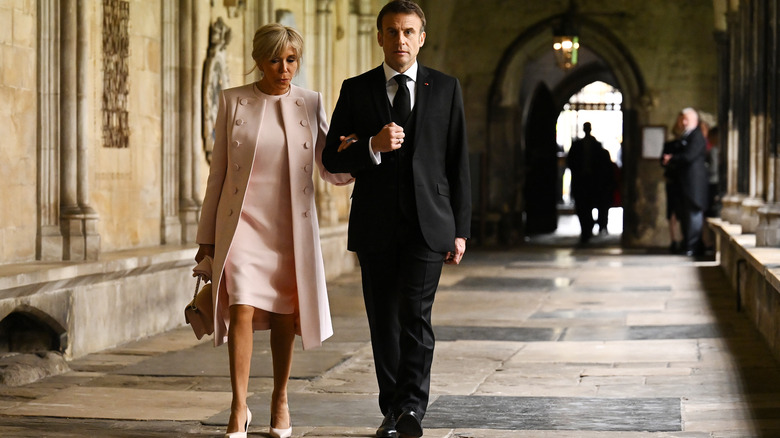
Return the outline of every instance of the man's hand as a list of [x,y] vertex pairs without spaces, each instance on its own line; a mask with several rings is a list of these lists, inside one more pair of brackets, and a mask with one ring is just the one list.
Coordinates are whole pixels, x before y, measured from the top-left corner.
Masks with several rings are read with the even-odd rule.
[[392,122],[389,124],[385,125],[379,133],[373,137],[371,144],[374,153],[389,152],[400,148],[404,140],[405,134],[402,127]]
[[466,246],[466,238],[455,238],[455,252],[451,251],[446,254],[445,259],[445,264],[459,264],[465,252]]
[[662,163],[664,166],[668,164],[672,157],[672,154],[663,154]]

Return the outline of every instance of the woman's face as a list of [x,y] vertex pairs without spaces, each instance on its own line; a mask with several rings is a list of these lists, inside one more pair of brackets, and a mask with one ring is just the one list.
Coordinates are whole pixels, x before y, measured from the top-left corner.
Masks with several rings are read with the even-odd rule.
[[258,64],[258,68],[263,72],[263,77],[260,81],[261,90],[269,94],[273,94],[277,95],[286,93],[289,89],[292,80],[298,68],[298,58],[294,49],[288,45],[279,56],[264,61]]

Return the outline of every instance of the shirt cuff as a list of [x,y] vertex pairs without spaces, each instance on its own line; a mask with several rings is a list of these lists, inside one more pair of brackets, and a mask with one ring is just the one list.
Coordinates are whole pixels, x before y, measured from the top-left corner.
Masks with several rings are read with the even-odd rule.
[[372,161],[375,165],[377,165],[381,164],[381,153],[374,152],[372,147],[373,135],[369,140],[368,144],[369,146],[368,151],[369,149],[369,154]]

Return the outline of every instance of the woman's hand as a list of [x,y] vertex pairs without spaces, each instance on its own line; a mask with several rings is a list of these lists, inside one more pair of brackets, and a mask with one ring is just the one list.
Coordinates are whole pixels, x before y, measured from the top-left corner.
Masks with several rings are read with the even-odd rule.
[[341,136],[339,137],[342,142],[339,147],[337,151],[338,152],[340,152],[346,149],[353,143],[358,141],[356,134],[351,134],[348,136]]
[[200,244],[197,254],[195,255],[195,259],[196,263],[200,263],[206,256],[214,257],[215,246],[210,244]]

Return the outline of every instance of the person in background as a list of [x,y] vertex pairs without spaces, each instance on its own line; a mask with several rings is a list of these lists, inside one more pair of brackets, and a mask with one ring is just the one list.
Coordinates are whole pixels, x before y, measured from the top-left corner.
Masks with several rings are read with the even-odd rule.
[[665,163],[665,157],[670,156],[678,152],[680,137],[684,131],[683,120],[682,114],[679,114],[672,129],[673,139],[664,143],[662,153],[659,159],[661,165],[664,169],[663,173],[665,182],[666,204],[666,217],[668,222],[670,238],[671,243],[669,249],[670,253],[675,254],[685,253],[685,247],[681,233],[681,225],[679,219],[679,215],[683,212],[682,203],[682,190],[681,179],[679,168],[667,161]]
[[699,116],[694,108],[686,108],[681,111],[683,130],[676,153],[663,154],[662,163],[679,169],[682,195],[682,211],[679,217],[685,241],[685,254],[689,256],[699,256],[703,254],[703,248],[701,240],[703,225],[703,212],[707,206],[707,194],[706,141],[699,126]]
[[[721,201],[720,196],[719,161],[719,131],[717,126],[709,129],[707,136],[707,160],[706,160],[708,180],[708,198],[707,207],[704,212],[705,218],[716,218],[720,216]],[[713,252],[715,243],[712,231],[708,226],[703,227],[702,241],[705,254],[709,254]]]
[[198,263],[207,256],[213,257],[214,345],[228,344],[231,383],[233,394],[226,438],[245,438],[252,416],[246,402],[253,345],[253,330],[270,329],[273,375],[269,434],[275,438],[291,437],[292,425],[287,400],[287,383],[290,375],[295,335],[301,335],[304,349],[317,347],[332,334],[332,330],[319,237],[312,178],[313,164],[318,165],[322,179],[335,184],[347,184],[352,180],[350,175],[333,175],[321,166],[321,155],[328,127],[321,95],[290,83],[298,70],[303,50],[303,39],[295,29],[277,24],[269,24],[258,29],[254,35],[252,56],[263,77],[257,82],[222,91],[219,95],[219,107],[215,127],[215,143],[197,235],[199,249],[195,258]]
[[575,210],[581,227],[580,244],[587,244],[591,239],[595,222],[593,218],[593,208],[599,209],[599,224],[606,233],[608,211],[614,192],[614,171],[609,153],[591,134],[592,126],[588,121],[582,126],[586,136],[573,142],[566,159],[566,165],[571,171],[571,191],[575,206]]

